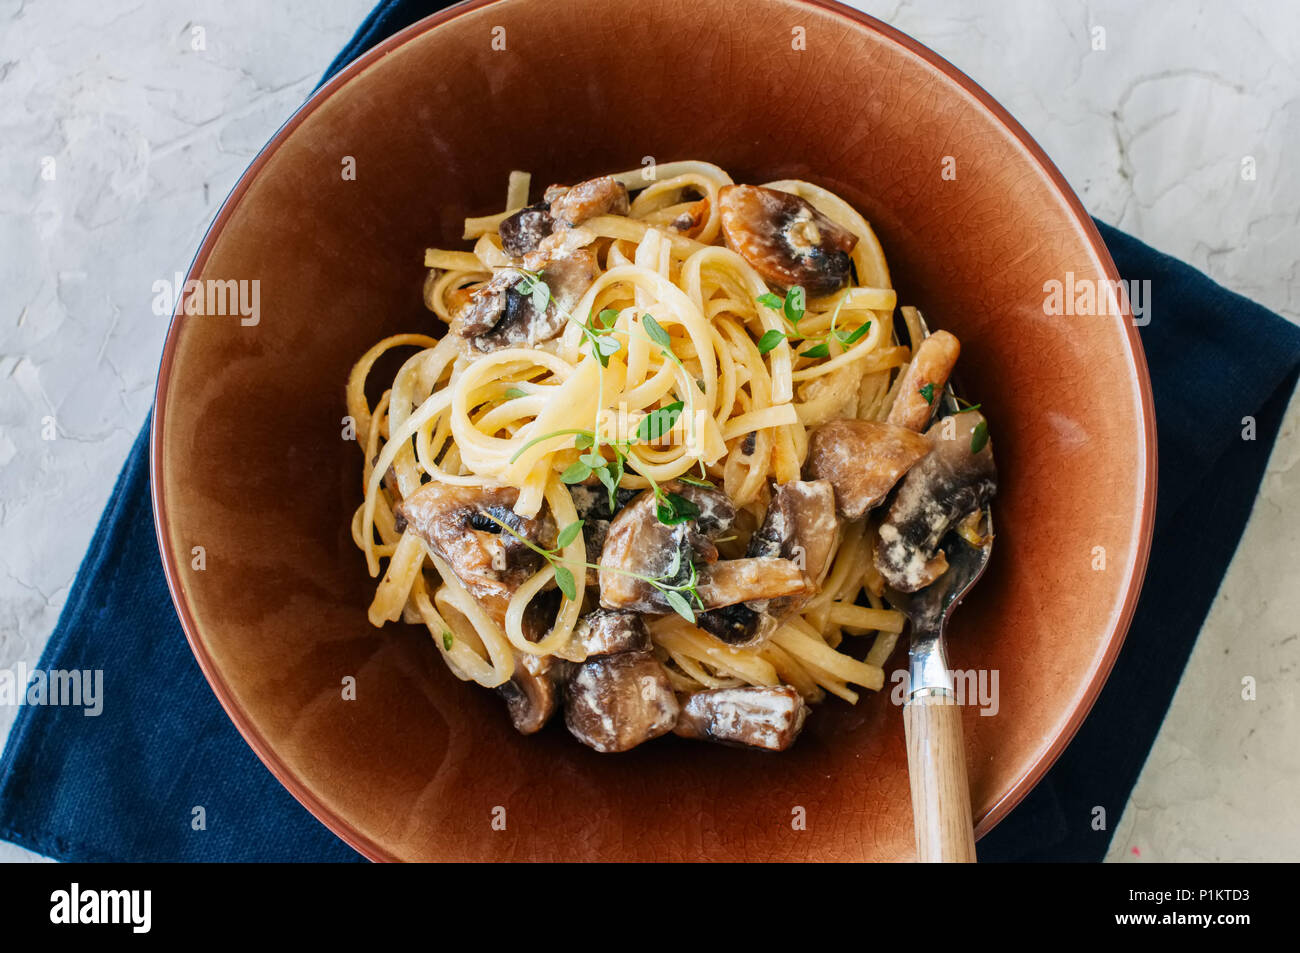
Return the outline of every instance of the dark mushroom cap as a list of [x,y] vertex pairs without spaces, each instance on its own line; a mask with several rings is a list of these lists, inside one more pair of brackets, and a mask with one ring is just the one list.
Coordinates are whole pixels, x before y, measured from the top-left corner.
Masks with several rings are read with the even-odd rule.
[[550,669],[535,673],[517,663],[515,672],[511,679],[495,689],[505,702],[513,725],[522,734],[532,734],[540,730],[549,720],[558,708],[560,689],[556,679]]
[[744,602],[696,613],[696,625],[726,644],[743,647],[761,644],[776,630],[777,622],[769,615],[755,610]]
[[849,281],[851,264],[850,253],[856,245],[857,237],[824,215],[803,199],[790,193],[758,186],[736,185],[723,187],[718,194],[721,225],[727,245],[743,257],[766,281],[784,288],[801,285],[809,295],[826,295],[842,287]]
[[679,713],[679,705],[663,666],[650,654],[637,652],[604,656],[582,663],[568,682],[565,693],[565,718],[568,729],[578,740],[600,752],[621,752],[671,731]]
[[504,219],[498,227],[503,250],[513,258],[520,259],[537,248],[543,239],[550,235],[554,227],[554,221],[550,215],[548,203],[542,202],[523,208]]
[[968,411],[937,420],[926,433],[932,452],[907,473],[879,529],[874,564],[889,585],[902,592],[915,592],[932,582],[948,568],[946,558],[939,548],[940,540],[960,521],[983,507],[997,492],[997,476],[991,440],[987,439],[987,423],[979,411]]

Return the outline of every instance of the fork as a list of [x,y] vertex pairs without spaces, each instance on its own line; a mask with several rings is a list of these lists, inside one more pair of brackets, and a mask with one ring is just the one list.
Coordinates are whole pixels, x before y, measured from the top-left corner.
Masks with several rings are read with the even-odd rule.
[[[984,503],[985,532],[983,546],[976,547],[950,532],[942,545],[950,568],[931,585],[912,595],[887,590],[888,600],[911,620],[908,698],[903,708],[917,859],[922,862],[972,862],[976,861],[971,804],[959,706],[946,653],[944,633],[952,612],[983,574],[992,552],[993,520],[991,504]],[[950,383],[944,390],[942,407],[945,416],[961,410]],[[929,333],[918,313],[923,331]]]

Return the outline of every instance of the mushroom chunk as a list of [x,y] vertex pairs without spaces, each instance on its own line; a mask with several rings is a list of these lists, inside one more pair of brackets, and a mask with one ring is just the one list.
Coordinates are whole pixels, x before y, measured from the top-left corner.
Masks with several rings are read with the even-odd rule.
[[565,718],[568,729],[578,740],[600,752],[621,752],[671,731],[681,710],[665,671],[649,652],[630,652],[595,658],[580,665],[566,686],[565,697]]
[[898,394],[888,416],[888,423],[917,432],[923,431],[931,418],[960,352],[960,344],[957,338],[948,332],[940,330],[925,338],[918,346],[899,386]]
[[657,515],[658,502],[651,490],[643,491],[618,513],[610,523],[599,561],[602,568],[598,575],[601,605],[606,608],[651,613],[665,613],[673,611],[661,590],[638,576],[658,579],[668,585],[681,585],[689,579],[692,563],[712,564],[718,560],[717,550],[709,538],[725,531],[734,521],[735,509],[726,495],[715,489],[671,482],[662,486],[663,491],[685,498],[698,512],[693,519],[670,526],[660,522]]
[[696,613],[696,626],[728,645],[747,647],[760,645],[765,642],[777,628],[777,620],[766,612],[759,612],[746,603],[738,603]]
[[979,411],[967,411],[936,421],[925,434],[932,448],[930,454],[906,475],[879,531],[874,557],[876,567],[889,585],[902,592],[915,592],[933,582],[947,570],[947,558],[938,548],[943,535],[965,518],[982,508],[996,492],[997,479],[991,443],[987,438],[987,424]]
[[523,294],[518,287],[526,276],[516,269],[503,269],[474,291],[467,302],[456,314],[451,323],[451,330],[470,341],[478,351],[487,352],[509,347],[528,346],[554,338],[563,330],[565,319],[551,301],[541,311],[535,307],[531,296]]
[[603,176],[581,182],[568,189],[554,185],[546,190],[546,197],[550,204],[550,215],[557,223],[569,226],[575,226],[597,216],[606,214],[627,215],[630,209],[628,188],[610,176]]
[[749,556],[777,556],[798,562],[812,583],[819,585],[829,570],[831,558],[838,540],[840,524],[836,515],[834,490],[830,480],[819,479],[811,481],[791,481],[774,487],[763,522],[751,538],[747,552]]
[[793,687],[783,685],[771,687],[751,686],[702,691],[691,694],[684,703],[674,731],[684,737],[772,751],[784,751],[792,745],[803,726],[809,708],[802,697]]
[[643,620],[638,613],[597,609],[581,617],[574,629],[572,637],[574,642],[583,649],[586,658],[629,652],[648,652],[651,648],[651,638]]
[[699,569],[699,580],[696,588],[704,609],[716,609],[741,603],[788,597],[803,597],[815,594],[817,588],[809,579],[796,561],[782,558],[758,557],[719,561]]
[[846,519],[858,519],[882,501],[897,482],[930,451],[931,444],[924,436],[891,424],[852,419],[840,419],[827,422],[815,431],[810,441],[805,473],[810,478],[829,481],[833,487],[838,512]]
[[[730,645],[758,645],[767,639],[777,626],[778,618],[798,607],[816,591],[828,571],[839,533],[833,490],[828,481],[791,482],[775,487],[762,524],[750,538],[746,559],[721,562],[703,571],[698,589],[705,606],[720,605],[697,614],[697,626]],[[746,566],[761,568],[776,567],[776,574],[762,573],[757,581],[739,578]],[[774,591],[789,585],[797,594],[772,598],[758,594],[758,590]],[[722,604],[732,597],[749,592],[744,603]],[[724,588],[724,575],[732,573],[734,585]]]
[[558,708],[560,693],[558,666],[550,666],[535,672],[517,663],[515,672],[511,679],[498,687],[497,692],[504,700],[513,725],[522,734],[528,735],[539,731],[549,720]]
[[501,622],[512,594],[540,567],[540,558],[517,537],[502,530],[502,523],[523,538],[546,549],[553,544],[556,529],[549,514],[531,519],[518,516],[512,509],[518,498],[518,490],[511,488],[485,488],[447,485],[431,481],[395,508],[398,530],[413,529],[451,569],[466,588],[494,619]]
[[532,346],[557,337],[565,327],[568,313],[595,280],[598,270],[594,254],[588,247],[566,247],[557,249],[557,256],[542,262],[532,260],[536,252],[527,255],[525,264],[537,271],[550,292],[545,304],[540,310],[532,295],[523,294],[519,286],[526,276],[516,268],[502,269],[487,282],[476,289],[452,320],[451,329],[471,342],[478,351],[489,352],[509,347]]
[[498,227],[503,250],[513,258],[519,259],[537,249],[538,245],[553,232],[554,221],[550,214],[548,203],[542,202],[523,208],[504,219]]
[[719,193],[719,207],[722,229],[727,245],[739,254],[768,282],[785,288],[800,285],[811,295],[824,295],[836,291],[849,281],[851,264],[850,253],[859,241],[856,236],[827,217],[802,198],[790,193],[759,186],[733,185],[723,187]]

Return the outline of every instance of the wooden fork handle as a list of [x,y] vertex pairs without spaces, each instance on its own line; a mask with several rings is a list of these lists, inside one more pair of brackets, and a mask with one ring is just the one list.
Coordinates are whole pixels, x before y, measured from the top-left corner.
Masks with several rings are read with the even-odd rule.
[[976,858],[971,807],[961,723],[961,706],[954,704],[951,695],[921,694],[912,697],[904,707],[904,716],[917,856],[920,862],[974,862]]

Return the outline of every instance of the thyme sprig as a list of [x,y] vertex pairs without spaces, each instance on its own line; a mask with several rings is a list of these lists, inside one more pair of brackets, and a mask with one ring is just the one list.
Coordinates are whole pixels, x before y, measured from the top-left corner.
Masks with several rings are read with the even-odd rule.
[[757,344],[760,354],[767,354],[784,340],[800,340],[814,343],[799,355],[810,358],[825,358],[830,356],[830,340],[835,340],[845,349],[860,340],[869,330],[873,322],[869,321],[850,331],[839,329],[837,323],[847,295],[841,297],[832,315],[830,328],[827,334],[819,337],[805,337],[798,331],[798,325],[806,313],[806,294],[802,287],[796,285],[790,289],[784,299],[774,293],[769,292],[757,298],[757,302],[767,308],[780,311],[793,330],[789,332],[778,329],[770,329],[761,336]]

